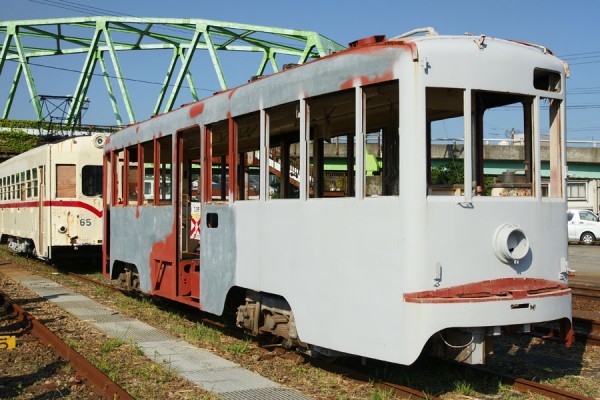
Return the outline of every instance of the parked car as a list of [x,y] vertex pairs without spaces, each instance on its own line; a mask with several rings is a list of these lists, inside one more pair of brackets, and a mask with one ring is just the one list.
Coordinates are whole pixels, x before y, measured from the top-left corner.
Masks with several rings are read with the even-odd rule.
[[567,211],[568,227],[568,237],[569,241],[578,241],[587,245],[593,244],[600,236],[600,217],[591,211],[587,210],[580,210],[570,209]]

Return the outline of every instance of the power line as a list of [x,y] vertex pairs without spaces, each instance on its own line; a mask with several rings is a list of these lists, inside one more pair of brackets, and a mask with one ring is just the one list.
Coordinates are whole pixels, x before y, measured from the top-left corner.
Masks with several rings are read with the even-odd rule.
[[97,11],[112,13],[124,16],[128,15],[110,10],[99,8],[78,3],[69,1],[43,0],[28,0],[31,2],[68,10],[73,11],[86,13],[91,12],[97,12],[93,10],[99,10]]
[[562,55],[557,56],[560,58],[578,57],[577,56],[593,54],[600,54],[600,50],[596,51],[586,52],[577,53],[574,53]]
[[[60,67],[51,66],[42,64],[28,62],[29,65],[44,68],[58,70],[66,72],[71,72],[80,75],[82,71]],[[155,85],[163,85],[163,83],[153,81],[141,80],[143,79],[125,78],[125,77],[121,79],[125,81]],[[195,88],[198,90],[207,91],[213,93],[217,91],[216,89],[200,88]],[[104,77],[106,75],[92,72],[91,76],[100,76]],[[116,76],[112,75],[107,75],[109,78],[116,79],[120,79]],[[20,61],[10,59],[12,60],[6,60],[17,63]],[[181,86],[181,88],[189,89],[189,86]],[[170,87],[176,87],[173,84],[169,84]],[[32,1],[37,1],[35,0],[29,0]]]

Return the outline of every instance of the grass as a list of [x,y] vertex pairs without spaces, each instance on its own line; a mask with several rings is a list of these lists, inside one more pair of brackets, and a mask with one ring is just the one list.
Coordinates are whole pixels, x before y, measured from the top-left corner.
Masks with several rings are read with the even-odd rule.
[[198,323],[191,327],[179,325],[172,330],[180,330],[181,335],[186,338],[186,340],[197,343],[205,343],[209,344],[213,346],[217,345],[220,341],[222,333],[218,331],[201,323]]
[[125,344],[125,342],[120,339],[112,338],[110,338],[101,346],[100,351],[103,353],[109,353]]
[[392,389],[384,390],[375,387],[371,393],[371,400],[387,400],[396,398]]
[[459,380],[454,382],[454,391],[462,395],[466,396],[470,396],[474,394],[474,391],[472,385],[468,382],[463,380]]
[[243,354],[247,353],[252,344],[251,340],[245,339],[243,341],[239,342],[235,342],[225,346],[225,351],[234,354]]

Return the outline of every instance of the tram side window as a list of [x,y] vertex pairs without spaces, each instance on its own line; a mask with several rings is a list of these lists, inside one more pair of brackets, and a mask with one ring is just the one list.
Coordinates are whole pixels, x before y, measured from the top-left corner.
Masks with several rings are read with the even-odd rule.
[[365,196],[390,196],[399,194],[399,109],[398,105],[399,91],[398,81],[383,83],[364,87],[366,139],[365,148]]
[[212,170],[211,177],[212,181],[209,197],[210,201],[229,201],[229,120],[223,120],[210,125],[207,128],[206,134],[211,136],[212,149],[211,147],[212,156],[210,159],[210,166],[207,165],[207,172]]
[[562,176],[562,156],[561,149],[562,137],[560,115],[561,100],[546,98],[541,98],[540,103],[540,117],[541,149],[542,155],[547,151],[549,162],[542,161],[542,167],[543,179],[548,182],[548,190],[542,192],[542,197],[548,197],[561,198],[563,189]]
[[157,141],[159,157],[158,164],[158,169],[159,177],[158,175],[159,197],[159,204],[172,204],[172,182],[173,160],[172,155],[173,151],[172,140],[172,136],[167,136],[159,139]]
[[[38,172],[37,168],[33,168],[35,169],[32,169],[32,173],[33,197],[36,198],[38,197],[38,178],[37,174]],[[102,190],[101,185],[100,188],[100,190]],[[102,185],[102,182],[99,184]]]
[[[82,169],[82,194],[86,196],[102,196],[102,166],[96,165],[85,165]],[[34,189],[37,185],[37,178],[34,182]],[[37,170],[33,170],[34,174]]]
[[31,170],[27,170],[26,173],[26,196],[28,199],[32,197],[32,185],[31,174]]
[[155,177],[154,164],[154,142],[152,141],[141,143],[142,154],[140,158],[143,162],[143,166],[144,170],[143,175],[143,183],[144,187],[143,192],[143,199],[142,204],[146,205],[153,204],[154,198],[154,181]]
[[20,174],[18,173],[16,174],[15,175],[15,190],[14,188],[15,194],[14,192],[16,201],[21,199],[20,193],[21,195],[20,186]]
[[127,200],[129,205],[138,205],[138,150],[137,146],[133,146],[126,149],[127,155]]
[[67,165],[56,165],[56,198],[76,198],[76,166],[71,164]]
[[355,96],[354,89],[308,99],[310,118],[309,163],[309,197],[314,198],[343,197],[353,197],[355,192],[355,121],[356,117]]
[[299,102],[292,102],[266,110],[269,127],[268,148],[268,177],[267,199],[298,199],[300,194],[300,148],[299,144],[300,140],[299,119],[298,110]]
[[25,172],[21,172],[20,175],[19,195],[19,197],[22,201],[26,200],[26,176]]
[[236,126],[237,153],[237,174],[238,188],[237,195],[239,200],[254,200],[259,199],[260,191],[260,163],[259,159],[260,143],[260,113],[256,112],[251,114],[235,118]]
[[[472,137],[473,149],[472,147],[474,189],[478,195],[504,196],[534,196],[533,186],[535,173],[533,159],[533,97],[515,94],[483,91],[474,91],[472,95],[473,127]],[[496,161],[499,151],[503,154],[503,159],[508,160],[508,165],[501,165]]]
[[112,162],[112,177],[111,181],[113,190],[112,204],[114,205],[123,204],[123,187],[124,165],[124,150],[118,150],[113,153]]
[[427,142],[427,171],[428,195],[459,196],[464,195],[464,90],[451,88],[426,88],[426,118],[427,124],[426,128]]

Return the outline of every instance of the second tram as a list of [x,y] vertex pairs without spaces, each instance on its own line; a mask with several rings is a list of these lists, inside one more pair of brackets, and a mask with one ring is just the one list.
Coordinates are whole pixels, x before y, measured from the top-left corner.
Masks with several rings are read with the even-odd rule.
[[17,252],[29,254],[48,260],[86,256],[99,259],[101,254],[102,234],[102,155],[105,138],[101,133],[94,136],[83,136],[66,139],[59,142],[40,146],[10,159],[0,164],[0,223],[1,241]]

